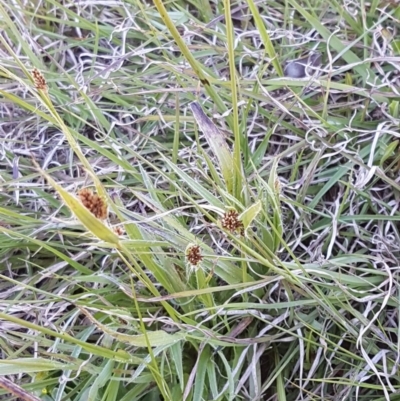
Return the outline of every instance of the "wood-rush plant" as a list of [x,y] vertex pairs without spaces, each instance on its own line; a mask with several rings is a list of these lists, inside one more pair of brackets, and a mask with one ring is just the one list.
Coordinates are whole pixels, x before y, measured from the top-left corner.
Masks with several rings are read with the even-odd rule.
[[[398,392],[398,278],[399,273],[398,146],[399,107],[396,24],[400,17],[398,5],[387,2],[357,2],[288,0],[275,2],[186,0],[144,2],[136,0],[113,2],[44,0],[0,3],[0,400],[16,397],[49,401],[258,400],[394,400]],[[289,73],[288,65],[317,53],[318,63],[299,74]]]

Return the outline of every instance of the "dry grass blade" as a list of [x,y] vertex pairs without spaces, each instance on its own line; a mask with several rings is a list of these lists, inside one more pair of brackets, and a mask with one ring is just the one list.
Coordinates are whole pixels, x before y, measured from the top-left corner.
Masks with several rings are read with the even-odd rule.
[[18,400],[23,401],[41,401],[41,399],[31,394],[26,391],[20,386],[14,383],[10,380],[4,377],[0,377],[0,387],[4,388],[6,390],[17,397],[18,397]]

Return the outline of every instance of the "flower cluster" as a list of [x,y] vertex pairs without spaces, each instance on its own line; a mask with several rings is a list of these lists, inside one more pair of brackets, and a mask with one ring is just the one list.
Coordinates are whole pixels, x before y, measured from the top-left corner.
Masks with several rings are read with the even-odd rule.
[[201,255],[201,251],[200,246],[196,245],[191,245],[187,248],[186,253],[186,258],[190,265],[195,266],[196,266],[203,260],[203,256]]
[[237,211],[235,210],[230,210],[226,212],[221,220],[221,224],[224,229],[226,229],[232,233],[239,231],[241,234],[243,231],[243,224],[241,220],[239,219],[239,215]]
[[121,236],[125,234],[125,230],[124,230],[123,226],[118,225],[120,226],[115,226],[113,229],[114,232],[119,236]]
[[48,87],[45,79],[41,72],[38,69],[34,68],[32,72],[32,79],[33,77],[34,84],[37,90],[47,91]]
[[79,198],[84,206],[96,217],[101,220],[105,220],[107,217],[107,206],[104,199],[100,198],[97,194],[93,194],[93,193],[90,189],[84,188],[79,191],[78,194]]

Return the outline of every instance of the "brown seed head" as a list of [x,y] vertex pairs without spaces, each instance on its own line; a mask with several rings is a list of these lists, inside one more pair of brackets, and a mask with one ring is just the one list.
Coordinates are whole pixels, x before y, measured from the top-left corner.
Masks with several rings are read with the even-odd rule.
[[240,221],[238,212],[235,210],[230,210],[226,212],[221,220],[221,223],[222,227],[233,233],[233,232],[238,231],[242,232],[243,230],[243,223]]
[[117,226],[113,228],[113,230],[118,236],[122,236],[125,232],[124,228],[122,227],[124,226]]
[[93,193],[90,189],[84,188],[77,193],[83,205],[96,217],[101,220],[107,219],[107,206],[104,200],[97,195]]
[[189,263],[193,266],[197,266],[203,259],[203,255],[202,257],[201,252],[200,246],[196,245],[191,245],[187,248],[186,253],[186,258]]
[[32,72],[32,76],[36,89],[44,91],[47,91],[48,87],[45,79],[41,72],[38,69],[34,68]]

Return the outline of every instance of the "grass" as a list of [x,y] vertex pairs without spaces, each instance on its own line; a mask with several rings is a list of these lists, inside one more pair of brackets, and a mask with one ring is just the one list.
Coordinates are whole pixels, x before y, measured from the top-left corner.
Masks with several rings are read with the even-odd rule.
[[[32,2],[0,2],[0,399],[57,401],[266,400],[288,401],[343,400],[399,400],[399,198],[399,42],[395,33],[400,19],[400,7],[394,2],[378,0],[354,2],[290,0],[269,2],[247,1],[172,0],[167,2],[33,0]],[[320,73],[302,78],[283,77],[285,63],[315,50],[322,54]]]

